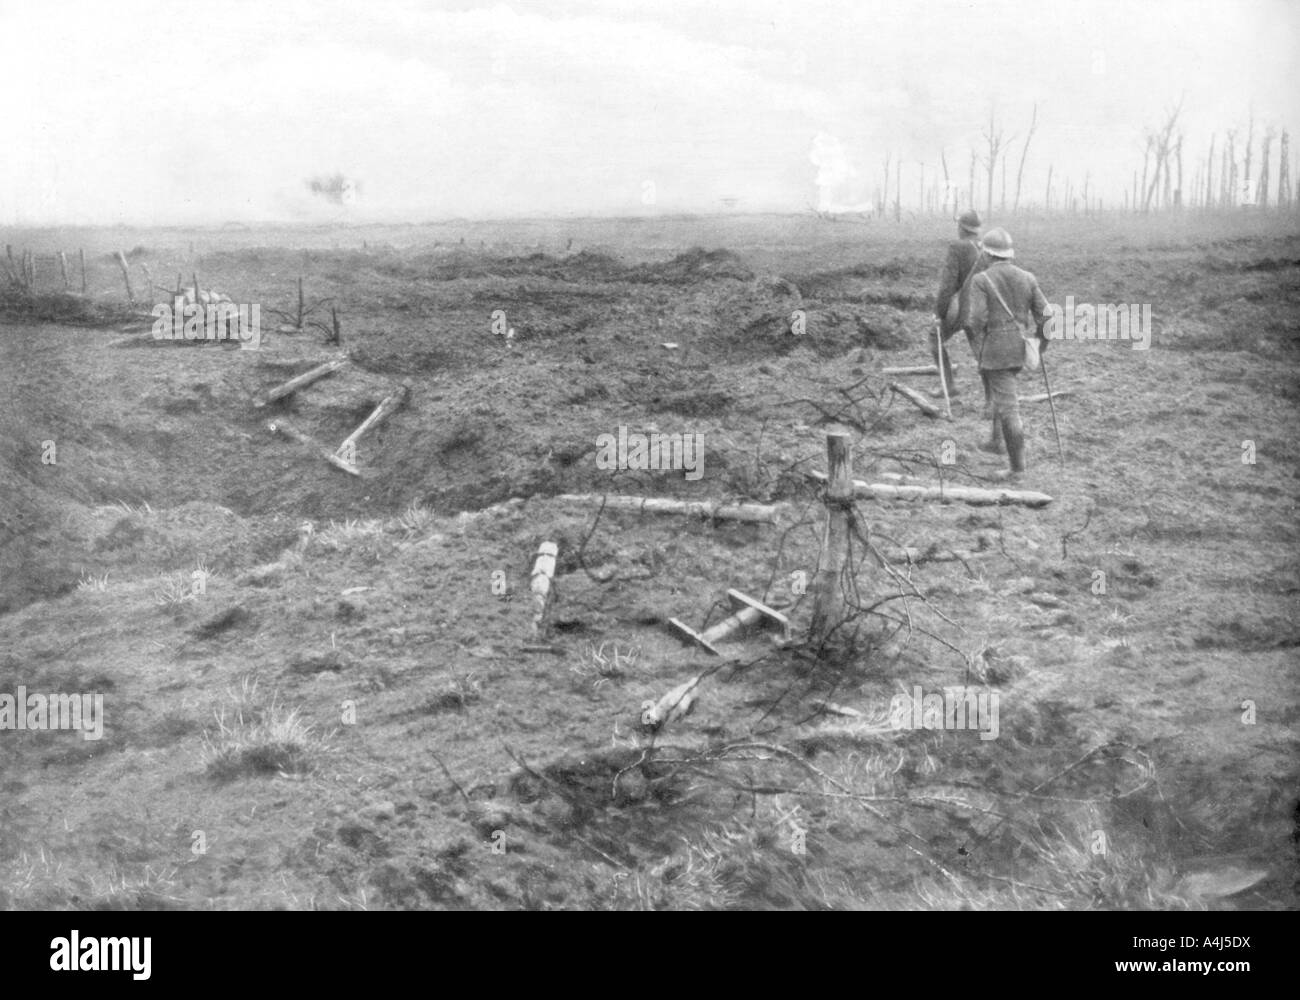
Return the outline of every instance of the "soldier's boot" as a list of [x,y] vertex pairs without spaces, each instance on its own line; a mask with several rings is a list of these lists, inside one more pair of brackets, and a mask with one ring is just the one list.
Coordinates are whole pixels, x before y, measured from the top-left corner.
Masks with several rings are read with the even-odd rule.
[[1015,481],[1020,479],[1025,471],[1026,463],[1025,445],[1022,420],[1016,416],[1003,418],[1003,432],[1006,442],[1010,465],[1010,469],[995,474],[994,478],[1001,480]]
[[978,445],[979,450],[989,453],[999,455],[1004,453],[1003,439],[1004,431],[1004,423],[998,416],[994,415],[991,420],[991,434],[989,440],[982,442]]
[[[994,409],[991,387],[987,373],[981,371],[980,376],[985,397],[983,413],[983,419],[997,421]],[[996,430],[994,436],[996,439]]]

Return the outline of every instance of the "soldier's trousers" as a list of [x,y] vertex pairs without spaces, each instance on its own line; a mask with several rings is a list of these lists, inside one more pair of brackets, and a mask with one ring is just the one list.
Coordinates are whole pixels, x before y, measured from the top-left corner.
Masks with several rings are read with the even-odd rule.
[[986,384],[990,397],[992,413],[990,415],[992,419],[1001,419],[1012,417],[1018,420],[1020,415],[1018,397],[1016,386],[1016,378],[1021,368],[1012,369],[988,370],[980,372]]

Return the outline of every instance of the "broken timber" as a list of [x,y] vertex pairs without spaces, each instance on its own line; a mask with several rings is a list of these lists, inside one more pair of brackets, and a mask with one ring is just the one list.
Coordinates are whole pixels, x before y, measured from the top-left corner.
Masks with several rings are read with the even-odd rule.
[[280,418],[272,421],[268,421],[267,426],[270,431],[279,434],[313,450],[323,459],[341,470],[355,476],[360,476],[360,471],[353,465],[345,461],[322,446],[309,436],[296,428],[286,418]]
[[941,416],[941,411],[927,400],[920,393],[891,380],[888,384],[889,389],[907,399],[919,408],[923,413],[932,418],[937,418]]
[[[1024,403],[1032,403],[1048,401],[1049,397],[1048,393],[1038,394],[1019,398],[1019,402]],[[1072,390],[1066,389],[1053,391],[1050,395],[1050,399],[1058,399],[1071,394]]]
[[366,432],[379,424],[399,408],[405,401],[408,391],[404,385],[396,392],[386,397],[355,431],[345,439],[335,452],[346,460],[355,455],[355,443]]
[[[937,486],[902,484],[868,483],[861,480],[853,480],[855,496],[869,499],[954,502],[978,505],[1017,504],[1033,508],[1044,507],[1054,499],[1049,495],[1033,491],[1005,489],[989,489],[961,486]],[[824,484],[827,480],[826,474],[816,471],[809,471],[806,476],[817,482]]]
[[670,619],[669,626],[682,640],[696,644],[715,656],[721,656],[714,644],[749,626],[758,625],[770,625],[779,628],[782,639],[788,639],[790,631],[790,624],[786,616],[732,588],[726,592],[733,611],[731,615],[700,634],[677,618]]
[[929,365],[886,367],[882,369],[881,374],[887,376],[938,375],[938,368],[932,364]]
[[628,510],[648,513],[689,515],[720,520],[729,520],[753,523],[772,523],[776,521],[778,508],[774,505],[740,504],[726,504],[708,501],[686,501],[664,498],[590,494],[563,494],[555,497],[557,501],[598,507],[603,503],[607,510]]
[[338,358],[324,363],[306,372],[291,379],[272,390],[261,405],[267,405],[287,396],[304,387],[338,370],[348,363],[348,358]]
[[558,550],[556,543],[550,541],[541,543],[536,556],[530,582],[530,589],[533,595],[535,610],[533,621],[533,633],[535,637],[543,636],[551,599],[551,585],[554,575]]

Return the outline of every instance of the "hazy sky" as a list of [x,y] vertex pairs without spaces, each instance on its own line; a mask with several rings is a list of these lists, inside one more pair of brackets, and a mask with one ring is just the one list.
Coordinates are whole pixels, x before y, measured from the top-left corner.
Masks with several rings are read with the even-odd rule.
[[[635,214],[722,210],[721,198],[737,198],[736,209],[801,211],[812,205],[851,205],[870,197],[888,154],[903,160],[904,204],[916,200],[922,169],[933,173],[944,150],[954,183],[967,187],[969,155],[994,106],[1012,142],[1011,183],[1034,101],[1040,118],[1025,168],[1025,197],[1041,200],[1048,166],[1054,164],[1058,196],[1066,175],[1118,201],[1142,157],[1142,132],[1185,94],[1185,186],[1189,186],[1213,132],[1239,128],[1239,148],[1253,106],[1257,139],[1268,125],[1293,132],[1291,184],[1300,179],[1300,4],[1289,0],[1034,0],[1030,2],[733,0],[563,0],[553,3],[288,2],[0,0],[0,223],[171,222],[352,217],[358,220],[544,214]],[[332,205],[307,190],[308,178],[338,172],[359,180],[361,190],[352,205]]]

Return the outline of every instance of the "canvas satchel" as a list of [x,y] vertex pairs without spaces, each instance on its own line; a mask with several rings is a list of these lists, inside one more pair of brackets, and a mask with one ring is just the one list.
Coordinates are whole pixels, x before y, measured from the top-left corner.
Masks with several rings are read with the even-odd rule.
[[998,291],[991,278],[987,284],[1002,307],[1015,322],[1020,331],[1025,350],[1024,368],[1031,372],[1038,371],[1041,366],[1041,357],[1037,338],[1025,336],[1023,328],[1013,312]]

